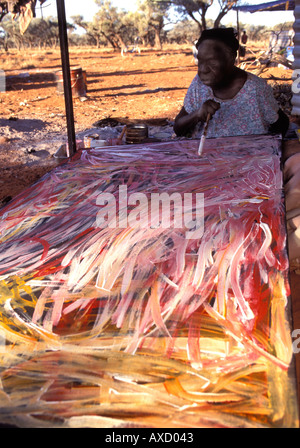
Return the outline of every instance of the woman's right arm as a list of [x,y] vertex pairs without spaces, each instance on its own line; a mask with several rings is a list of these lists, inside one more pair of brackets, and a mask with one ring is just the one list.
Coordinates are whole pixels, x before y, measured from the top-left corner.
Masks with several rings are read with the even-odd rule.
[[210,113],[212,117],[216,111],[220,108],[220,104],[213,100],[209,100],[203,103],[202,107],[195,111],[189,114],[183,107],[175,119],[174,127],[174,131],[177,136],[184,136],[190,132],[192,132],[197,124],[200,122],[205,122],[207,118],[208,113]]

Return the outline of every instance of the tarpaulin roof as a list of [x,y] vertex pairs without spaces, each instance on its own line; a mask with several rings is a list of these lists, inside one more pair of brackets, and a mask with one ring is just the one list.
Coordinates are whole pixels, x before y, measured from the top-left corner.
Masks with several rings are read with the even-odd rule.
[[247,5],[235,6],[231,9],[236,10],[237,10],[241,12],[248,12],[253,13],[261,11],[283,11],[294,10],[295,8],[295,0],[279,0],[275,1],[269,2],[253,5]]

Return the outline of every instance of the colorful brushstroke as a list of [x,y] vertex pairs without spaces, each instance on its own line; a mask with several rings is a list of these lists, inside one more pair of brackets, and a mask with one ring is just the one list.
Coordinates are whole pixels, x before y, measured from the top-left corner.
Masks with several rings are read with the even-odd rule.
[[[202,158],[197,155],[198,142],[190,141],[84,150],[76,155],[71,162],[59,166],[5,207],[1,215],[0,293],[1,297],[0,320],[0,422],[23,427],[195,427],[295,427],[298,423],[293,373],[289,315],[288,264],[278,138],[258,136],[208,140]],[[204,193],[204,233],[200,239],[186,239],[184,228],[97,228],[98,196],[104,192],[117,196],[119,185],[126,185],[128,193]]]

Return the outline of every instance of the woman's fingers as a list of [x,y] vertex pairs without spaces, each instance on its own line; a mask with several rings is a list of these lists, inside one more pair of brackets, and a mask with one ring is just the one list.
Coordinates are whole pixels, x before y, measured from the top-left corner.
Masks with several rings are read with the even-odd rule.
[[207,113],[211,113],[209,114],[214,115],[216,111],[220,108],[220,103],[217,102],[213,100],[209,100],[205,103],[207,108]]
[[203,105],[200,111],[200,116],[202,121],[206,121],[208,115],[209,113],[212,117],[214,115],[216,111],[220,108],[220,104],[217,102],[213,100],[207,100]]

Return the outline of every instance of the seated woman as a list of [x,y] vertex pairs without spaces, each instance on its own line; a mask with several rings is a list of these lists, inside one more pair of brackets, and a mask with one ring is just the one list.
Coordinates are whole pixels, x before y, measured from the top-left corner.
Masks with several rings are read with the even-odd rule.
[[[196,45],[198,49],[198,73],[193,80],[185,96],[183,108],[175,119],[174,130],[178,136],[189,136],[200,137],[209,112],[212,117],[208,127],[207,137],[221,137],[241,135],[264,134],[272,133],[284,135],[289,128],[289,119],[279,107],[273,95],[272,90],[265,80],[242,70],[235,66],[235,62],[239,45],[232,28],[224,29],[213,29],[204,31]],[[286,161],[284,167],[288,238],[288,242],[290,261],[300,268],[300,153]]]
[[200,136],[209,112],[212,117],[208,130],[207,137],[220,137],[242,135],[277,133],[285,134],[289,126],[289,119],[278,106],[271,89],[265,80],[238,68],[235,64],[239,43],[235,36],[233,28],[204,30],[196,45],[198,49],[198,73],[193,80],[186,94],[183,107],[175,119],[174,130],[178,136]]

